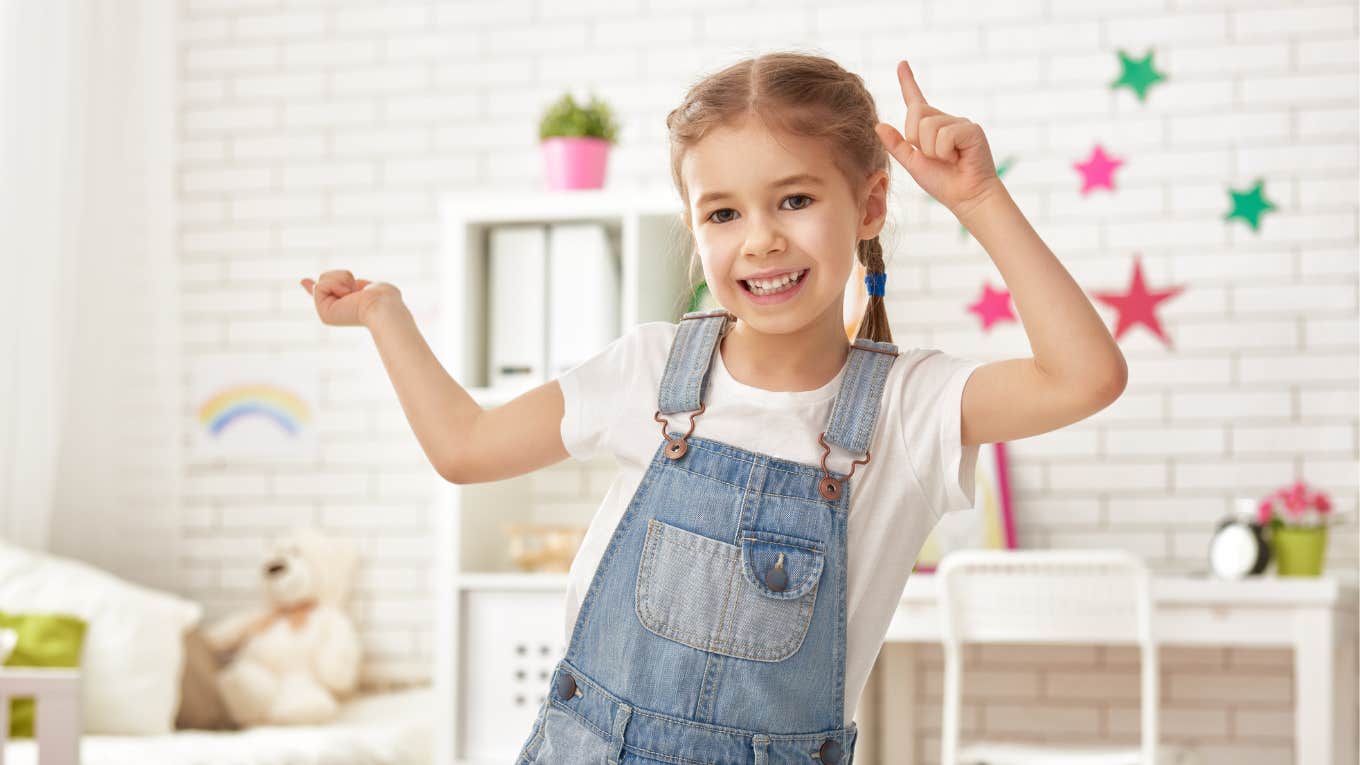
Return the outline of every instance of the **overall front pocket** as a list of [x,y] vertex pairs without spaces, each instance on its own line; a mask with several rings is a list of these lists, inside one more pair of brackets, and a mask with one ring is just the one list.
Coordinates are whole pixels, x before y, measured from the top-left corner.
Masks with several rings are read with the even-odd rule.
[[660,636],[707,652],[760,661],[781,661],[793,655],[802,644],[810,623],[825,555],[809,543],[775,534],[747,532],[739,545],[732,545],[649,518],[636,585],[635,610],[644,627]]

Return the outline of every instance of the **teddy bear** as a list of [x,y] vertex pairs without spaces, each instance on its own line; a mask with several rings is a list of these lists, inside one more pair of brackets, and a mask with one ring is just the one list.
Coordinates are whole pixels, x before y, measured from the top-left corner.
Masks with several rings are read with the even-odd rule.
[[262,724],[316,724],[335,719],[341,701],[355,692],[362,650],[355,626],[346,609],[357,557],[352,543],[301,528],[275,543],[273,555],[260,568],[264,603],[256,608],[230,614],[203,631],[204,640],[212,650],[231,657],[216,674],[217,689],[229,716],[241,727]]

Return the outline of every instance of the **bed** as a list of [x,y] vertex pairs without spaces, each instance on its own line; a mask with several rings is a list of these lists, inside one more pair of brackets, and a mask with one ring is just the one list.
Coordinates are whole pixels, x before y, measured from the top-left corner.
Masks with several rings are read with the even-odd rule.
[[[426,688],[361,695],[343,705],[337,721],[321,726],[260,727],[234,732],[183,730],[160,736],[85,735],[80,742],[80,765],[429,765],[432,761],[432,692]],[[72,765],[59,745],[46,747],[40,762],[38,745],[31,739],[5,741],[0,736],[0,762],[4,765]],[[44,737],[43,696],[38,696],[38,736]],[[59,732],[67,721],[57,718],[48,723],[47,733]],[[62,694],[60,686],[51,686],[51,693]]]

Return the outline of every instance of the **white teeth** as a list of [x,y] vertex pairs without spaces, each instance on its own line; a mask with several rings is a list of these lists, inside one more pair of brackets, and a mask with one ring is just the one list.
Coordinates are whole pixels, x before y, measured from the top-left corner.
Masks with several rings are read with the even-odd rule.
[[753,292],[757,294],[767,294],[778,291],[787,284],[798,281],[805,272],[805,270],[783,275],[774,279],[766,280],[747,280],[746,282]]

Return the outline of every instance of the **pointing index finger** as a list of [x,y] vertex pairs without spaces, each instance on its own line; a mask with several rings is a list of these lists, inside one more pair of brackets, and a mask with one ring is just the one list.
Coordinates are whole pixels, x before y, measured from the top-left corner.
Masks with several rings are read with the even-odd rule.
[[897,73],[904,102],[909,106],[927,102],[915,79],[911,68],[906,60],[900,60],[897,67]]

